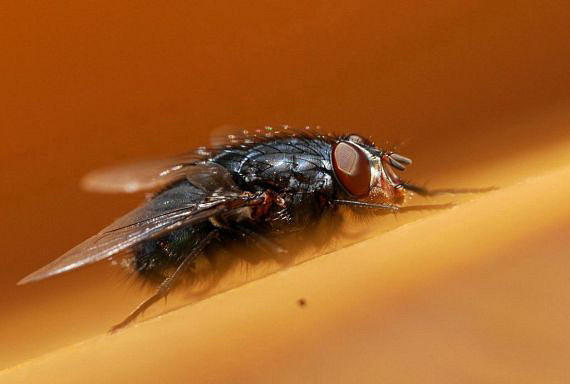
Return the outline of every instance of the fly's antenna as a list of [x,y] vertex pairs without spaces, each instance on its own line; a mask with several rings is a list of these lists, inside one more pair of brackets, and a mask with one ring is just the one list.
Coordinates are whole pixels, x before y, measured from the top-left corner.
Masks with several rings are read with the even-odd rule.
[[371,203],[349,200],[333,200],[332,202],[339,205],[345,205],[359,207],[367,208],[384,209],[394,211],[394,212],[399,210],[399,207],[395,205],[390,204],[378,203]]
[[396,153],[388,153],[387,156],[389,161],[391,165],[400,170],[403,171],[406,169],[406,166],[412,164],[412,160],[404,156],[400,155]]

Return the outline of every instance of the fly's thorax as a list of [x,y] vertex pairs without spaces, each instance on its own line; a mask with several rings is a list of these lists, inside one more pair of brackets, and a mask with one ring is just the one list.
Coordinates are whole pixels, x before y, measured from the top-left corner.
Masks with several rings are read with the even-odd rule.
[[237,178],[244,189],[253,190],[257,187],[264,189],[268,186],[276,190],[289,190],[301,193],[311,193],[318,190],[330,188],[331,184],[330,165],[329,160],[330,144],[320,139],[314,139],[299,137],[284,138],[260,142],[250,147],[243,149],[238,148],[225,150],[211,159],[231,172]]

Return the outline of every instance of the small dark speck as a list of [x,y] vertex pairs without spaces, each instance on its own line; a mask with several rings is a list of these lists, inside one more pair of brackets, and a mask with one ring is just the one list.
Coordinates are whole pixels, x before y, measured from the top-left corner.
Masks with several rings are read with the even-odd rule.
[[303,298],[301,298],[297,300],[297,304],[301,307],[305,307],[307,304],[306,300]]

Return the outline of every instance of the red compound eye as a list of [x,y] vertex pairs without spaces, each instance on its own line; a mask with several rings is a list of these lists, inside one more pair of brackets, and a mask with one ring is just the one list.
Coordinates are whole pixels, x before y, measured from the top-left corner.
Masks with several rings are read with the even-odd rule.
[[366,154],[363,149],[350,142],[341,141],[333,146],[332,153],[332,163],[334,171],[338,180],[346,190],[352,195],[358,197],[363,197],[368,195],[370,191],[371,174],[370,163]]

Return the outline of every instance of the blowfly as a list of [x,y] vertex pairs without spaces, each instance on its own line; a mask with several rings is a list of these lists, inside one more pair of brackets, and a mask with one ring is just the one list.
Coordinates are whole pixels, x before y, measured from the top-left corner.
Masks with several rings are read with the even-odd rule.
[[277,129],[267,128],[250,132],[245,130],[227,135],[209,148],[200,148],[193,152],[163,160],[138,163],[94,172],[83,181],[88,190],[102,192],[122,192],[155,191],[143,205],[120,218],[98,233],[70,250],[62,256],[22,279],[19,285],[43,279],[124,253],[131,255],[135,270],[141,276],[159,282],[158,290],[112,329],[121,328],[139,316],[143,311],[168,293],[187,273],[191,273],[193,264],[201,256],[209,257],[212,251],[239,239],[276,254],[288,252],[279,243],[279,237],[292,233],[302,234],[324,219],[328,220],[339,212],[339,206],[346,206],[357,214],[372,210],[390,212],[399,211],[407,191],[428,195],[446,192],[480,192],[484,190],[446,190],[430,191],[401,180],[395,171],[403,171],[413,162],[405,156],[378,148],[368,139],[356,134],[338,135],[322,134],[317,130],[292,130],[287,127]]

